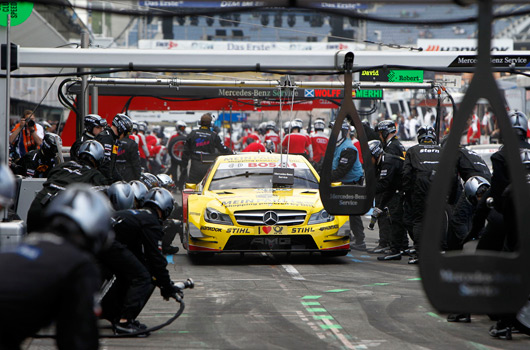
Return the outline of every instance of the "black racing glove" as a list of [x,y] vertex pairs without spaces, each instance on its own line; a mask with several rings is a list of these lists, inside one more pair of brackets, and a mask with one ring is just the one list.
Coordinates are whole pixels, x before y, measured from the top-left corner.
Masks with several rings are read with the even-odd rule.
[[164,300],[168,301],[171,297],[172,298],[178,301],[182,299],[183,298],[183,294],[182,289],[175,285],[174,282],[171,282],[171,285],[160,287],[161,296],[162,296]]
[[177,293],[174,288],[173,285],[168,286],[160,287],[160,292],[163,299],[167,301],[168,300],[171,298],[178,300],[177,299]]

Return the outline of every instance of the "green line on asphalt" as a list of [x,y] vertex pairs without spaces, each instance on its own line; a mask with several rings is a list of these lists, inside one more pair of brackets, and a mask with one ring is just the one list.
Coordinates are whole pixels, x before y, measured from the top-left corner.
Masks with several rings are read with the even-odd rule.
[[469,343],[475,348],[479,350],[487,350],[491,349],[491,348],[485,345],[478,343],[477,343],[470,341]]
[[349,291],[349,289],[335,289],[326,291],[328,293],[337,293],[342,292]]
[[329,325],[321,324],[320,327],[325,330],[332,329],[342,329],[342,326],[338,325],[333,325],[335,324]]
[[302,305],[307,306],[311,306],[322,305],[318,302],[301,302]]
[[406,280],[410,281],[419,281],[422,279],[420,278],[411,278]]
[[189,333],[189,331],[178,331],[178,333],[182,334],[187,333]]
[[391,284],[389,283],[372,283],[374,284],[363,285],[366,286],[383,286]]
[[310,295],[302,297],[302,299],[318,299],[322,297],[320,296],[311,296]]
[[324,308],[307,308],[305,309],[309,312],[326,312],[326,309]]
[[444,320],[444,318],[433,312],[428,312],[427,314],[432,317],[439,319]]
[[329,315],[313,315],[313,319],[316,320],[329,319],[333,319],[333,316]]

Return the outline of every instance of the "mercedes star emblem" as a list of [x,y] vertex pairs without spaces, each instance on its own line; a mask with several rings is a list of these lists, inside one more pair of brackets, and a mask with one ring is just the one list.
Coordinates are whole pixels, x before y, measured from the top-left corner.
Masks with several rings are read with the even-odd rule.
[[263,221],[266,225],[271,226],[277,224],[277,223],[279,219],[278,214],[273,211],[268,211],[264,213],[263,217]]

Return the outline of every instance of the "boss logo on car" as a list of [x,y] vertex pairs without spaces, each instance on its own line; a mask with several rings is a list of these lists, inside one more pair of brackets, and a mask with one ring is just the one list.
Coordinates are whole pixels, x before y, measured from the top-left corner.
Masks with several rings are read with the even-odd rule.
[[220,228],[212,227],[204,226],[203,226],[199,229],[202,231],[209,231],[216,232],[220,232],[223,230]]
[[291,231],[293,233],[309,233],[314,232],[313,228],[309,227],[304,227],[306,228],[292,228]]
[[336,229],[338,229],[338,225],[332,225],[330,226],[320,227],[320,229],[318,230],[322,231]]

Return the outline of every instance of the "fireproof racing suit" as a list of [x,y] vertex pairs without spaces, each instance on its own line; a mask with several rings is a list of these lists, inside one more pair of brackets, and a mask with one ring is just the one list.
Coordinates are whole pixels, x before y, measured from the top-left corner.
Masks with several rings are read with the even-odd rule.
[[47,178],[50,172],[55,165],[55,159],[46,157],[41,150],[34,150],[25,154],[17,163],[18,167],[15,168],[14,173],[20,175],[27,177],[36,178]]
[[[118,172],[116,166],[117,156],[117,152],[119,152],[120,141],[119,140],[119,136],[114,133],[110,127],[106,127],[95,139],[102,144],[104,148],[105,156],[104,160],[100,167],[100,171],[108,178],[112,180],[112,182],[119,181],[123,180],[121,176]],[[114,154],[114,146],[119,147],[116,150],[116,154]]]
[[37,194],[28,211],[27,220],[27,228],[29,233],[44,226],[43,224],[42,213],[45,207],[53,198],[57,193],[63,190],[69,185],[73,183],[86,183],[95,186],[109,185],[109,181],[98,170],[94,168],[87,162],[81,159],[78,162],[72,161],[60,164],[52,169],[47,180],[43,185],[43,189]]
[[[114,230],[116,234],[116,240],[125,245],[130,252],[143,264],[152,277],[153,284],[159,287],[163,297],[171,297],[174,291],[167,267],[167,260],[161,252],[159,248],[161,244],[164,234],[161,223],[153,209],[147,208],[148,209],[130,210],[124,210],[115,212],[113,216],[115,221]],[[126,289],[120,293],[119,288],[123,284],[119,283],[112,287],[107,296],[103,299],[102,304],[105,314],[115,312],[109,312],[108,310],[115,308],[130,300],[125,298]],[[141,290],[135,295],[129,295],[133,300],[139,296],[143,296],[145,300],[137,300],[136,305],[132,304],[128,310],[128,317],[135,318],[140,312],[151,294],[153,286],[149,292],[145,295],[145,290]]]
[[15,251],[0,253],[0,326],[0,349],[18,349],[23,340],[35,334],[38,330],[55,322],[58,348],[62,350],[76,349],[83,350],[98,349],[98,331],[94,300],[100,284],[99,272],[91,256],[58,236],[50,233],[29,234],[23,244],[17,247]]
[[91,134],[86,132],[82,134],[82,136],[73,143],[70,149],[70,160],[76,160],[78,159],[78,155],[79,149],[83,142],[88,140],[92,140],[96,138]]
[[394,136],[384,144],[383,149],[385,153],[389,154],[393,154],[400,157],[404,158],[406,151],[404,147],[401,143],[396,136]]
[[427,194],[440,158],[441,150],[439,145],[424,143],[420,143],[409,148],[406,154],[403,171],[403,188],[405,192],[406,198],[410,203],[413,217],[413,226],[414,244],[416,251],[419,251],[419,246],[422,229],[422,223],[426,205]]
[[134,320],[144,307],[153,290],[151,275],[142,262],[123,244],[115,240],[109,248],[99,254],[97,258],[104,272],[104,279],[111,279],[113,274],[116,278],[112,286],[105,295],[102,301],[102,313],[101,318],[106,319],[114,323],[119,322],[120,319]]
[[127,137],[121,140],[120,143],[116,160],[116,167],[117,171],[123,179],[123,180],[128,182],[134,180],[139,180],[141,171],[140,164],[140,158],[139,154],[138,145],[135,141]]
[[[505,241],[505,250],[512,251],[518,250],[518,228],[516,223],[514,198],[512,192],[517,189],[512,189],[511,183],[511,179],[508,168],[508,162],[506,158],[507,149],[503,146],[500,150],[494,153],[491,157],[493,168],[493,172],[491,182],[490,195],[493,199],[494,208],[503,216],[504,224],[504,229],[495,233],[499,236],[499,241]],[[519,145],[520,156],[526,169],[526,176],[527,182],[530,177],[530,145],[527,141],[520,140]]]
[[191,159],[191,165],[187,182],[192,183],[199,183],[207,172],[211,164],[212,159],[206,159],[210,156],[215,154],[216,150],[223,154],[232,154],[233,152],[223,144],[221,139],[218,134],[206,127],[201,127],[200,129],[194,130],[188,135],[184,148],[183,157],[183,171],[187,168],[188,161]]
[[474,213],[476,207],[468,201],[463,190],[458,175],[464,183],[473,176],[480,176],[489,181],[491,180],[491,173],[485,161],[476,153],[464,147],[459,147],[458,157],[456,167],[456,173],[452,192],[449,197],[449,204],[456,202],[453,207],[449,220],[447,236],[444,249],[449,250],[461,249],[463,241],[471,228],[473,211]]
[[380,224],[380,231],[384,227],[389,227],[389,232],[385,235],[392,251],[398,252],[407,248],[407,244],[406,231],[403,222],[403,207],[402,184],[402,173],[404,161],[401,157],[391,154],[383,153],[382,157],[377,167],[376,200],[375,206],[381,210],[387,207],[390,214],[390,222],[388,222],[388,217],[382,214],[377,222],[387,221],[388,225],[384,226]]

